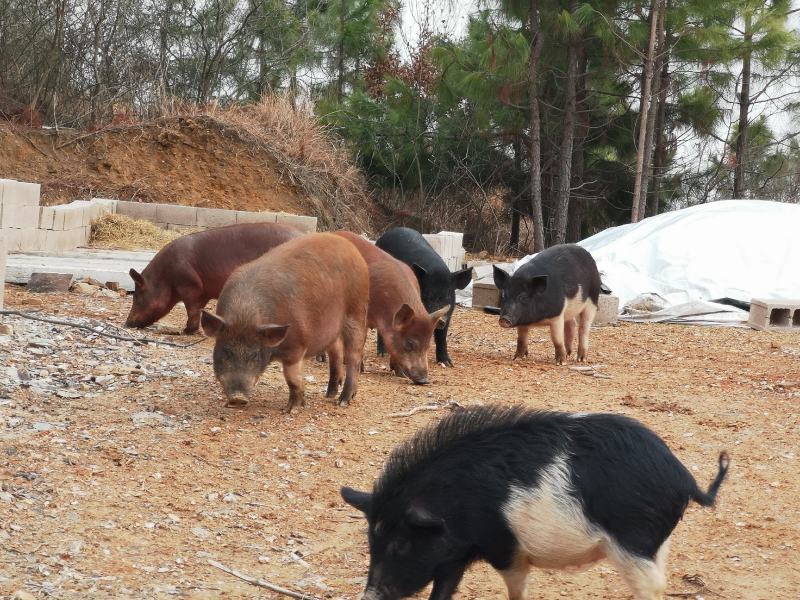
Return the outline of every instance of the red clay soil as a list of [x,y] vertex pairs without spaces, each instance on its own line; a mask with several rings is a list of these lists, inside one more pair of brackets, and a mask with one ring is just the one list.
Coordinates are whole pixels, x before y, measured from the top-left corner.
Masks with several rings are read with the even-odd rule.
[[299,214],[314,214],[313,204],[281,171],[269,155],[218,129],[205,126],[200,119],[175,117],[139,126],[119,127],[105,132],[61,131],[19,128],[6,123],[0,125],[0,177],[42,183],[42,204],[50,205],[94,197],[102,197],[149,202],[176,203],[205,207],[281,211]]
[[[292,417],[281,412],[289,396],[278,367],[270,366],[253,402],[243,410],[225,409],[209,363],[211,344],[208,340],[186,350],[149,346],[152,359],[173,367],[178,376],[98,395],[90,401],[37,396],[23,390],[11,399],[37,419],[69,421],[66,432],[43,431],[14,440],[14,454],[0,454],[0,475],[24,500],[0,504],[0,529],[8,534],[0,552],[0,595],[24,589],[42,598],[42,582],[67,572],[53,598],[279,598],[208,565],[210,558],[251,575],[322,598],[355,599],[362,590],[368,562],[365,521],[339,498],[340,485],[369,488],[393,446],[445,415],[447,408],[397,418],[390,415],[426,404],[523,404],[533,408],[584,411],[612,411],[636,417],[658,432],[704,487],[714,477],[718,452],[728,449],[732,468],[713,510],[691,506],[674,534],[669,565],[669,593],[677,597],[739,600],[796,599],[800,585],[800,510],[800,336],[739,329],[647,324],[596,328],[592,333],[591,363],[610,378],[593,377],[553,363],[545,330],[532,335],[530,359],[512,362],[515,335],[498,327],[493,316],[458,308],[450,331],[454,368],[431,367],[431,386],[420,387],[388,374],[386,361],[376,358],[371,334],[360,392],[349,408],[340,409],[320,393],[326,378],[325,366],[309,360],[308,407]],[[631,598],[620,576],[605,562],[579,573],[532,571],[528,598]],[[67,294],[50,297],[46,309],[65,315],[97,315],[123,322],[130,300],[93,299]],[[484,564],[470,568],[456,597],[463,600],[506,597],[501,578]],[[179,425],[172,429],[133,425],[132,412],[159,410]],[[31,296],[18,287],[7,286],[7,308],[24,305]],[[178,308],[165,320],[169,327],[181,328],[186,315]],[[21,471],[39,473],[33,482],[19,476]]]

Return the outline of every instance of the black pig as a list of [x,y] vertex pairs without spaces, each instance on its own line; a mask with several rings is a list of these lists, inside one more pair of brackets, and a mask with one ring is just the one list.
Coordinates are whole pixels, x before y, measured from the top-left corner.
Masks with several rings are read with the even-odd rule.
[[690,473],[655,433],[631,418],[609,414],[533,412],[519,408],[484,408],[458,411],[393,451],[371,494],[342,487],[343,499],[366,514],[371,564],[363,600],[397,600],[415,594],[433,581],[430,600],[450,600],[470,563],[484,559],[502,574],[511,600],[523,600],[529,567],[556,569],[585,566],[605,558],[618,568],[637,600],[660,600],[666,588],[666,562],[671,534],[691,500],[711,507],[729,466],[727,453],[720,453],[718,473],[707,492],[701,491]]
[[[447,335],[451,318],[455,307],[455,290],[465,288],[472,279],[472,267],[452,273],[444,261],[418,231],[409,228],[401,227],[388,230],[377,239],[376,246],[412,268],[419,282],[422,302],[428,312],[432,313],[446,306],[451,306],[440,326],[434,332],[437,363],[447,366],[453,366],[447,347]],[[379,354],[383,352],[382,345],[379,339],[378,347]]]
[[589,344],[589,332],[597,310],[601,283],[600,276],[595,262],[590,253],[577,245],[557,245],[543,251],[521,267],[511,276],[500,268],[494,266],[494,281],[500,292],[501,315],[499,321],[501,327],[518,329],[517,347],[514,359],[528,356],[528,331],[531,326],[549,325],[557,363],[563,365],[571,353],[577,317],[578,321],[578,362],[586,361]]

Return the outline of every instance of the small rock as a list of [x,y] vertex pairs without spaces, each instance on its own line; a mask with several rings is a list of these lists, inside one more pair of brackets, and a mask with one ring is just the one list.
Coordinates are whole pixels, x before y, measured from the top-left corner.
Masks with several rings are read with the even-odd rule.
[[83,397],[80,393],[70,390],[57,390],[56,395],[62,398],[69,399],[77,399]]
[[241,497],[235,493],[229,492],[224,495],[223,498],[224,501],[229,503],[238,502]]
[[115,299],[119,299],[120,297],[119,293],[115,291],[109,289],[103,288],[99,288],[96,295],[99,296],[111,298]]
[[98,287],[102,287],[103,284],[98,280],[94,278],[90,277],[87,276],[82,279],[82,281],[90,285]]
[[199,526],[191,528],[191,533],[195,536],[202,539],[206,539],[211,537],[212,533],[208,530],[202,527]]
[[28,342],[28,347],[41,348],[51,348],[54,346],[54,342],[52,340],[41,338],[34,338]]
[[218,500],[219,496],[219,494],[215,492],[210,492],[212,493],[207,494],[207,500],[212,502]]
[[113,281],[108,281],[106,282],[105,283],[105,287],[110,290],[117,292],[120,290],[120,286],[119,282]]
[[258,557],[258,562],[262,564],[265,564],[270,562],[270,558],[267,556],[262,555]]
[[54,429],[55,426],[53,424],[46,422],[37,422],[32,425],[33,429],[37,431],[48,431]]
[[69,289],[73,278],[72,274],[47,273],[36,272],[32,273],[27,285],[27,291],[34,293],[67,292]]
[[31,593],[23,590],[18,590],[12,595],[12,600],[36,600],[35,596]]
[[12,494],[7,492],[2,491],[4,492],[0,492],[0,500],[6,502],[12,502],[14,498]]
[[82,282],[76,282],[71,289],[72,292],[84,295],[94,296],[98,291],[101,287]]
[[9,336],[13,335],[14,331],[12,327],[10,325],[6,324],[0,324],[0,336]]
[[343,468],[344,464],[343,460],[339,458],[336,458],[334,462],[334,466],[337,468]]

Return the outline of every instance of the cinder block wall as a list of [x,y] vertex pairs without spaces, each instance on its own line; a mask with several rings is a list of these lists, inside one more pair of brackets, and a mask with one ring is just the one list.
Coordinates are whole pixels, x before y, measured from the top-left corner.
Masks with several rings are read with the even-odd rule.
[[290,224],[304,231],[316,231],[317,217],[268,212],[255,212],[193,207],[180,205],[143,203],[98,198],[74,201],[68,204],[49,207],[40,207],[40,184],[0,179],[0,237],[4,238],[8,252],[46,251],[54,253],[68,251],[87,244],[90,236],[92,220],[105,213],[120,213],[139,219],[149,220],[167,229],[201,229],[248,222],[276,222]]

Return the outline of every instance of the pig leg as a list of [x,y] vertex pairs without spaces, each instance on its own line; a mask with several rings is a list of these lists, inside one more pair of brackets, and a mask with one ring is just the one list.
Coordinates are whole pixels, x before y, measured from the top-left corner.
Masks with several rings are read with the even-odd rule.
[[564,340],[564,319],[562,314],[551,321],[550,325],[551,339],[553,343],[555,351],[555,360],[557,364],[564,365],[567,359],[567,355]]
[[565,319],[564,326],[564,342],[566,350],[566,355],[569,357],[571,354],[573,346],[573,342],[575,335],[576,324],[575,319]]
[[454,367],[453,363],[448,353],[447,344],[447,335],[449,328],[449,320],[443,329],[434,329],[434,337],[436,349],[436,359],[437,363],[447,367]]
[[434,580],[432,590],[428,600],[451,600],[459,584],[462,579],[466,568],[466,564],[457,564],[448,566],[434,574]]
[[597,307],[589,301],[586,307],[579,316],[579,340],[577,360],[580,362],[585,362],[587,357],[589,346],[589,332],[597,311]]
[[608,556],[618,569],[634,595],[634,600],[663,600],[667,584],[666,563],[670,542],[668,538],[658,550],[653,560],[629,555],[625,550],[617,549],[609,552]]
[[342,382],[343,378],[342,359],[343,361],[343,346],[340,338],[328,349],[329,371],[329,380],[326,393],[326,397],[331,398],[337,395],[339,386]]
[[515,354],[514,359],[526,357],[528,356],[528,341],[529,327],[523,326],[517,327],[518,333],[517,346]]
[[189,335],[197,333],[199,330],[202,310],[208,302],[201,299],[196,300],[184,300],[187,313],[187,323],[183,332],[185,334]]
[[386,351],[383,339],[380,333],[378,333],[377,336],[377,355],[381,357],[385,356],[386,352]]
[[338,404],[342,406],[347,406],[352,398],[356,395],[358,384],[358,378],[363,359],[363,351],[366,338],[366,327],[364,322],[359,323],[352,319],[348,319],[343,329],[342,336],[344,353],[345,375],[344,383]]
[[530,569],[530,565],[524,557],[518,557],[513,566],[509,569],[500,572],[507,587],[509,600],[524,600],[526,589],[526,582]]
[[303,361],[302,358],[296,362],[292,363],[283,362],[283,374],[290,391],[289,401],[285,411],[291,413],[298,407],[306,406],[304,397],[305,385],[303,377]]

